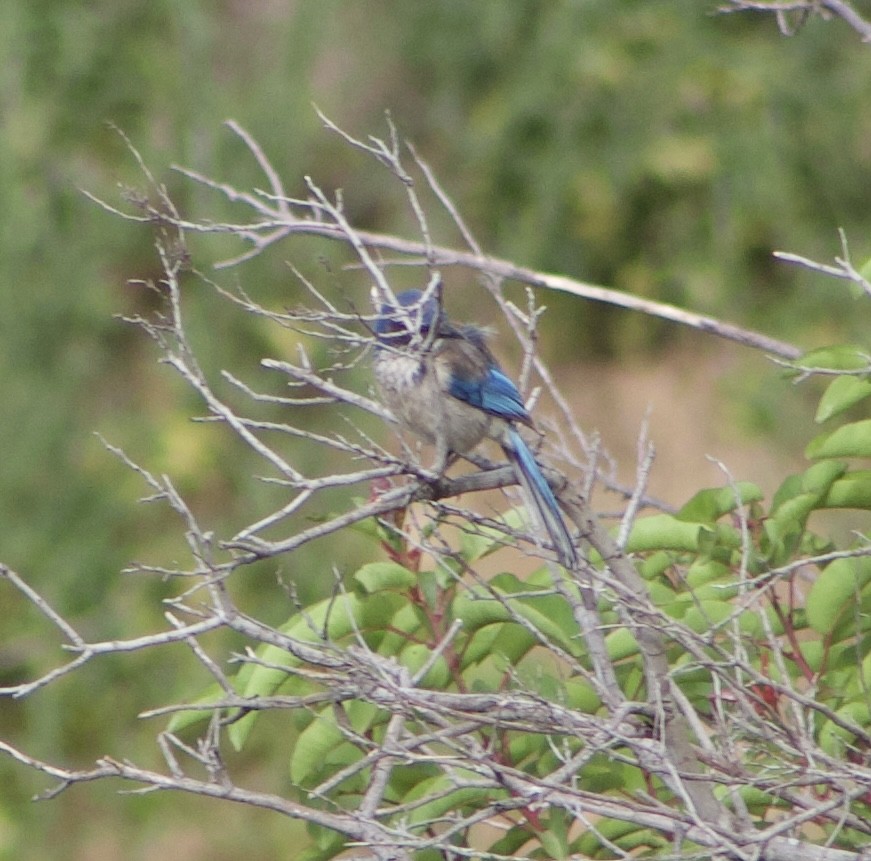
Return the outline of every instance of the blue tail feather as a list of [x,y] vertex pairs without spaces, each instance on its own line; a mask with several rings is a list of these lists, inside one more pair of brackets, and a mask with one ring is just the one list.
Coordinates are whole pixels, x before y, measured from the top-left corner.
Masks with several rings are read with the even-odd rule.
[[532,453],[517,431],[509,425],[503,444],[503,448],[508,458],[515,467],[518,479],[525,492],[527,503],[553,544],[561,564],[570,568],[576,567],[578,563],[577,551],[563,520],[555,497]]

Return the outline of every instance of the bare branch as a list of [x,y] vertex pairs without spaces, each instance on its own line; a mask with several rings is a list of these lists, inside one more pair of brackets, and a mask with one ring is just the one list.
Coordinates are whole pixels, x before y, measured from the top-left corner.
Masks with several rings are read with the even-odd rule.
[[[720,11],[726,13],[747,11],[768,12],[775,14],[781,32],[788,36],[794,35],[805,23],[808,17],[815,15],[825,19],[833,17],[840,18],[861,36],[863,42],[871,42],[871,23],[863,18],[847,0],[729,0],[728,5],[720,6]],[[786,16],[791,12],[797,16],[795,24],[791,24]]]
[[[233,224],[183,217],[141,160],[149,194],[128,194],[132,214],[99,204],[136,225],[149,224],[163,276],[154,286],[161,308],[133,320],[152,338],[160,357],[203,404],[201,421],[219,425],[232,446],[258,464],[257,477],[277,491],[269,508],[247,513],[229,529],[210,528],[170,476],[151,472],[118,448],[104,444],[143,480],[149,500],[168,504],[184,537],[185,559],[165,566],[138,563],[128,570],[170,580],[160,630],[87,638],[21,576],[0,565],[0,584],[48,620],[64,639],[57,665],[0,690],[10,698],[26,696],[100,658],[179,644],[187,648],[210,686],[143,710],[141,718],[172,717],[154,736],[166,773],[109,756],[80,771],[44,761],[3,740],[0,753],[54,782],[42,797],[52,797],[79,783],[116,777],[137,792],[170,790],[263,808],[341,835],[341,857],[404,861],[425,852],[455,859],[594,854],[733,861],[861,861],[860,845],[870,837],[871,739],[863,717],[823,694],[831,641],[798,624],[806,572],[863,558],[871,548],[861,537],[847,550],[809,541],[790,555],[765,554],[772,539],[725,464],[714,524],[658,515],[681,535],[649,553],[639,541],[654,455],[645,420],[639,435],[635,484],[621,487],[596,435],[585,434],[537,349],[542,290],[556,290],[670,320],[795,362],[799,348],[715,319],[486,256],[443,187],[388,117],[385,137],[355,138],[319,113],[324,126],[381,170],[409,207],[417,239],[359,231],[349,219],[341,191],[328,193],[307,177],[309,200],[295,200],[255,139],[233,120],[228,122],[262,172],[267,188],[245,192],[187,169],[184,175],[248,209],[249,220]],[[271,308],[243,286],[227,289],[192,266],[183,245],[186,233],[230,233],[247,249],[218,267],[238,264],[289,236],[317,236],[343,243],[355,261],[342,277],[375,285],[376,301],[392,294],[391,267],[401,262],[425,268],[428,295],[442,296],[438,267],[459,266],[475,272],[521,348],[520,387],[530,407],[556,403],[560,421],[541,420],[535,455],[583,543],[583,559],[569,572],[548,559],[512,506],[513,469],[477,453],[445,461],[450,472],[429,467],[425,449],[371,428],[394,424],[392,415],[370,396],[366,362],[372,348],[374,316],[296,272],[304,307]],[[268,557],[298,568],[293,551],[350,527],[376,540],[369,563],[339,576],[332,552],[308,555],[305,575],[333,584],[333,595],[306,605],[283,581],[277,593],[290,618],[275,627],[238,606],[235,585],[246,567]],[[233,312],[299,340],[294,362],[263,357],[248,377],[200,364],[188,334],[186,281],[190,277]],[[243,787],[236,767],[222,756],[227,740],[243,745],[258,715],[268,710],[293,715],[301,729],[286,797]],[[852,264],[844,236],[834,266],[780,252],[780,258],[871,290]],[[436,243],[425,203],[445,209],[466,251]],[[618,504],[605,516],[589,501],[602,488],[618,491]],[[510,303],[502,290],[506,279],[528,284],[524,303]],[[769,11],[800,12],[799,4],[759,4]],[[858,636],[844,654],[862,663]],[[231,655],[214,634],[223,631],[233,643]],[[856,585],[856,607],[867,598]]]

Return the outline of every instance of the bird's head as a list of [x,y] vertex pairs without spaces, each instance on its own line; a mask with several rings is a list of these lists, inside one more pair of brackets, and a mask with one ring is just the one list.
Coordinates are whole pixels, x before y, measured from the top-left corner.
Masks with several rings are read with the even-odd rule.
[[396,295],[396,303],[388,302],[381,304],[375,326],[375,334],[380,344],[395,347],[406,347],[414,341],[424,342],[428,340],[433,329],[437,329],[441,319],[441,311],[437,300],[432,294],[426,295],[419,289],[411,289]]

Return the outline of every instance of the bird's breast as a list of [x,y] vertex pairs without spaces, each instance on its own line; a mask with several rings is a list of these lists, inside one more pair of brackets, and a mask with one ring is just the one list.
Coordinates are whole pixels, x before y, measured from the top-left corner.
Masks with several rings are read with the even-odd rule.
[[431,444],[443,443],[449,450],[463,454],[476,447],[489,432],[491,420],[488,415],[456,399],[447,392],[437,368],[431,357],[412,356],[399,353],[385,353],[375,359],[375,374],[382,399],[403,426]]

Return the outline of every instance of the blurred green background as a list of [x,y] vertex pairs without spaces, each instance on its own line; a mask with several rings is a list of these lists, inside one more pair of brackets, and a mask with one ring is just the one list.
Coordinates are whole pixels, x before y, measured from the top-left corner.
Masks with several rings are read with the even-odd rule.
[[[246,514],[263,489],[249,479],[252,461],[228,455],[230,441],[217,430],[189,424],[201,405],[164,366],[143,334],[112,317],[149,311],[148,295],[125,285],[128,278],[159,278],[150,232],[109,216],[83,197],[83,188],[117,204],[119,187],[143,185],[136,165],[109,121],[127,134],[186,215],[216,218],[226,210],[216,196],[170,172],[176,162],[246,188],[264,180],[222,120],[235,118],[257,138],[296,195],[308,173],[325,189],[345,187],[350,215],[359,227],[414,234],[405,204],[383,174],[320,129],[311,102],[354,135],[383,134],[385,108],[433,168],[486,250],[522,263],[710,313],[807,346],[862,337],[865,326],[844,289],[773,261],[775,247],[826,260],[838,253],[837,227],[844,228],[859,262],[871,252],[871,112],[867,111],[871,52],[845,25],[814,20],[789,40],[764,16],[717,16],[715,0],[515,0],[511,3],[248,0],[185,3],[166,0],[6,0],[0,33],[0,196],[4,202],[0,276],[4,310],[0,322],[0,558],[46,595],[86,636],[100,639],[157,629],[167,584],[118,573],[131,559],[174,559],[184,553],[180,531],[165,510],[135,505],[145,487],[93,437],[97,430],[155,472],[169,471],[208,523],[216,526]],[[691,406],[664,435],[687,452],[687,426],[706,423],[711,402],[756,456],[799,450],[809,413],[763,360],[643,317],[563,297],[549,297],[542,346],[546,356],[591,383],[571,392],[591,428],[622,423],[599,402],[637,404],[635,422],[653,393]],[[0,859],[292,858],[301,832],[276,816],[191,798],[115,795],[117,787],[89,785],[35,806],[28,799],[47,782],[0,758]],[[206,681],[184,649],[103,661],[22,702],[0,701],[0,734],[36,754],[82,768],[104,753],[159,766],[152,724],[136,724],[140,710],[188,696]],[[214,296],[191,292],[192,336],[206,364],[250,368],[283,346],[250,321],[214,308]],[[0,686],[32,677],[58,660],[56,633],[0,583]],[[284,260],[318,269],[317,257],[332,253],[316,244],[278,249],[224,279],[276,304],[301,298]],[[287,741],[274,740],[236,763],[251,785],[286,793]],[[280,622],[273,569],[242,586],[251,611]],[[206,270],[222,243],[193,243],[194,263]],[[304,555],[285,574],[300,577],[304,594],[325,587],[300,575],[315,561]],[[351,542],[332,551],[339,567],[360,560],[361,545]]]

